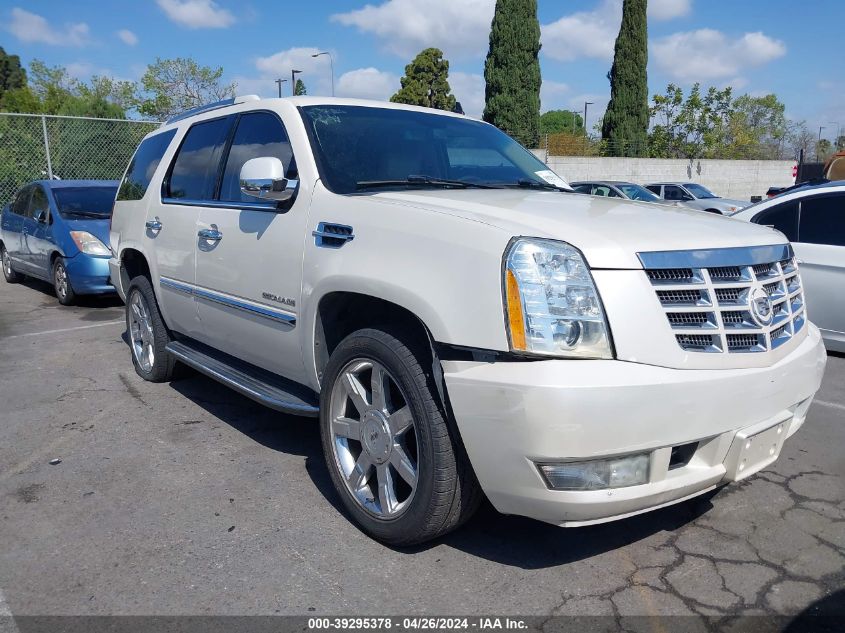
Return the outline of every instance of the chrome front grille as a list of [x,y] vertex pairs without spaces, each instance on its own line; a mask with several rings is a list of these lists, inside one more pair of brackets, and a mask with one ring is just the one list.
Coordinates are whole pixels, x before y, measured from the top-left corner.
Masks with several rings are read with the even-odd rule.
[[[719,353],[757,353],[775,349],[789,340],[802,329],[806,321],[801,279],[789,245],[708,251],[640,253],[647,276],[666,315],[671,330],[680,348],[690,352]],[[677,266],[667,266],[675,262],[682,262]]]

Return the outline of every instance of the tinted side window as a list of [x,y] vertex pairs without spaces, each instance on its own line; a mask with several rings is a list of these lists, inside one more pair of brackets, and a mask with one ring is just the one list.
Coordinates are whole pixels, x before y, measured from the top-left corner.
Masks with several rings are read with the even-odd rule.
[[20,190],[10,208],[11,212],[21,216],[27,215],[26,214],[30,195],[32,190],[32,186],[27,186]]
[[573,187],[574,191],[580,193],[589,194],[591,191],[591,185],[587,184],[582,184],[584,185],[580,185]]
[[189,130],[178,151],[170,172],[164,193],[165,197],[180,198],[191,200],[201,200],[213,198],[221,153],[231,124],[231,118],[226,117],[193,125]]
[[652,192],[659,196],[660,196],[660,186],[658,185],[650,185],[652,186],[648,186],[645,188]]
[[845,246],[845,195],[831,195],[822,197],[813,198],[802,201],[800,218],[799,237],[799,242],[841,246]]
[[29,201],[27,213],[25,215],[28,217],[35,217],[36,213],[40,211],[48,212],[49,206],[46,194],[43,187],[39,185],[35,185],[32,190],[32,194]]
[[162,157],[176,133],[175,129],[149,137],[144,140],[137,149],[131,161],[118,191],[117,200],[139,200],[143,198]]
[[664,187],[664,195],[663,197],[667,200],[682,200],[690,198],[679,186],[668,185]]
[[785,202],[757,214],[750,220],[756,224],[761,224],[775,228],[786,236],[790,242],[794,242],[798,240],[798,200],[791,202]]
[[242,194],[239,181],[240,171],[244,163],[251,159],[261,157],[275,157],[281,161],[285,169],[285,173],[288,178],[296,178],[296,173],[291,146],[285,130],[281,122],[275,115],[263,112],[241,115],[227,159],[220,192],[220,200],[229,201],[256,202],[256,198]]

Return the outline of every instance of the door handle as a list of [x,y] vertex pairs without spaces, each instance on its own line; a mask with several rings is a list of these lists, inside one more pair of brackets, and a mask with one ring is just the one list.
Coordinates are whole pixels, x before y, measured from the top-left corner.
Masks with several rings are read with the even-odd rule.
[[215,229],[203,229],[198,232],[198,237],[206,240],[213,241],[218,241],[222,240],[223,236],[222,232]]
[[155,232],[159,232],[164,227],[157,216],[152,220],[146,221],[145,225],[148,230]]

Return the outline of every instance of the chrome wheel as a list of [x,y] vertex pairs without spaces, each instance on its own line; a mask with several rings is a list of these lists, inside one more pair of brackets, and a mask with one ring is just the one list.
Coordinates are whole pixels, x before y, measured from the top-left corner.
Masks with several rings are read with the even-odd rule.
[[339,374],[332,388],[330,403],[331,445],[335,463],[348,490],[357,503],[368,512],[379,518],[392,519],[402,514],[408,507],[417,489],[418,477],[418,450],[416,425],[407,399],[396,380],[385,367],[375,361],[367,359],[355,359],[347,364]]
[[55,268],[54,278],[55,284],[55,289],[60,299],[64,299],[67,297],[69,284],[68,279],[67,272],[63,264],[58,263]]
[[4,247],[2,250],[2,263],[4,272],[7,277],[11,277],[13,272],[12,270],[10,258]]
[[137,291],[132,293],[128,306],[131,344],[134,358],[143,371],[150,372],[155,361],[154,341],[154,335],[149,307],[144,296]]

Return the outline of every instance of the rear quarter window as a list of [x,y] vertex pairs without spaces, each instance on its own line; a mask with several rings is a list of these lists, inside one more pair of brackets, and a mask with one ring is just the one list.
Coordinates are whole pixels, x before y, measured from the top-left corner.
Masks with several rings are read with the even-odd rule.
[[131,161],[118,190],[117,201],[124,201],[139,200],[143,198],[154,174],[163,156],[176,133],[175,129],[167,131],[147,138],[141,143]]

